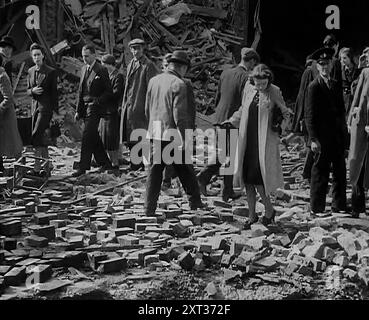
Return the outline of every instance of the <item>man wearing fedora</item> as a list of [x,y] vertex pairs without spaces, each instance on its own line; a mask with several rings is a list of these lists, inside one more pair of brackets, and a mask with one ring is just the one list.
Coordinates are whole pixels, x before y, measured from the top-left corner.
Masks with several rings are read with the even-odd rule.
[[2,56],[3,60],[3,66],[12,84],[12,64],[11,59],[13,54],[16,49],[16,47],[13,39],[9,36],[4,36],[0,41],[0,55]]
[[[241,62],[236,67],[223,71],[220,77],[215,103],[216,103],[215,122],[217,123],[221,123],[230,118],[233,114],[241,105],[243,93],[243,89],[253,68],[260,62],[260,58],[257,52],[252,48],[243,47],[241,51]],[[208,165],[199,173],[198,178],[201,192],[206,196],[206,187],[210,182],[212,176],[217,175],[222,164],[221,164],[218,159],[211,159],[211,164]],[[230,198],[235,199],[238,197],[233,190],[233,175],[225,175],[222,193],[222,198],[226,203]],[[229,142],[229,136],[227,136],[227,142]],[[218,146],[220,149],[222,146]]]
[[325,211],[326,197],[328,187],[329,175],[332,167],[333,180],[332,183],[332,212],[346,211],[346,180],[345,147],[346,132],[345,110],[341,86],[338,81],[332,78],[331,74],[333,63],[332,59],[334,54],[334,50],[328,47],[319,49],[313,53],[312,57],[317,63],[317,67],[319,74],[313,82],[309,85],[307,103],[305,111],[305,122],[309,140],[308,143],[313,153],[314,162],[311,171],[310,194],[310,204],[312,213],[321,213]]
[[[138,141],[131,141],[130,137],[133,130],[138,129],[147,129],[148,121],[145,116],[145,102],[147,89],[150,79],[158,73],[158,70],[156,66],[144,53],[145,42],[141,39],[135,39],[129,42],[129,47],[133,56],[133,58],[127,67],[127,71],[120,117],[120,144],[127,143],[130,151],[137,142]],[[144,169],[143,163],[139,164],[133,164],[131,160],[131,169],[133,170]]]
[[[192,210],[205,207],[201,200],[199,188],[194,171],[193,164],[185,164],[185,155],[187,142],[192,143],[192,139],[186,140],[185,130],[192,127],[193,116],[189,110],[190,96],[187,91],[193,89],[185,83],[184,77],[190,65],[190,61],[185,51],[174,51],[168,59],[169,64],[167,70],[151,79],[149,83],[146,99],[145,111],[147,119],[149,119],[148,135],[152,142],[151,162],[146,185],[145,208],[146,216],[154,215],[156,208],[163,176],[163,170],[167,164],[172,164],[189,198],[189,203]],[[180,161],[171,162],[165,158],[165,152],[162,151],[169,145],[174,145],[180,156]],[[166,134],[170,131],[170,135]],[[175,136],[172,135],[175,131]]]

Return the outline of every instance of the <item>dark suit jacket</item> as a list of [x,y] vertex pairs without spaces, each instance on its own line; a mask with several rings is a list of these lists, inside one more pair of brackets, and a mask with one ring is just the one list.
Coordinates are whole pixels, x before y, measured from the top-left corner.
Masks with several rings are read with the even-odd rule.
[[239,109],[242,103],[243,89],[246,83],[248,78],[248,74],[246,70],[239,65],[235,67],[224,71],[223,72],[220,77],[216,98],[215,105],[216,103],[215,119],[216,123],[220,123],[230,118],[233,114],[233,113]]
[[[32,98],[32,106],[34,110],[38,109],[41,113],[45,113],[49,114],[53,112],[58,110],[58,103],[57,80],[57,71],[53,68],[43,63],[38,73],[37,79],[35,78],[36,66],[31,67],[28,71],[28,88],[27,92]],[[44,90],[41,95],[36,95],[31,92],[32,88],[36,87],[38,86],[42,87]]]
[[322,147],[339,146],[345,146],[347,136],[346,135],[345,110],[341,86],[336,81],[332,80],[332,88],[329,90],[322,77],[318,76],[308,87],[308,98],[305,113],[305,120],[307,131],[309,135],[309,143],[314,139],[320,142]]
[[[81,75],[78,93],[77,112],[79,116],[83,118],[92,114],[92,113],[100,115],[104,114],[108,108],[109,100],[112,94],[112,89],[107,69],[102,66],[98,61],[96,61],[87,79],[85,79],[85,75],[87,70],[87,65],[83,66],[81,73]],[[82,91],[83,87],[83,81],[87,81],[87,94],[84,98]]]
[[123,93],[124,87],[124,77],[116,68],[109,76],[112,88],[112,94],[109,100],[108,106],[106,112],[106,114],[112,114],[117,113],[118,109],[122,102]]
[[312,65],[307,67],[303,73],[301,79],[299,91],[296,99],[294,115],[292,122],[292,131],[296,134],[300,134],[305,136],[307,134],[306,129],[304,117],[305,110],[307,102],[307,93],[309,84],[315,79],[318,74],[315,63]]

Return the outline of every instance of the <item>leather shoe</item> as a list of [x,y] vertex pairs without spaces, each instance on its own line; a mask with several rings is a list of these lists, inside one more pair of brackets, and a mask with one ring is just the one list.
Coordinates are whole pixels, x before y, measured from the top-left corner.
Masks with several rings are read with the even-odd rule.
[[230,194],[225,194],[222,196],[222,200],[225,202],[228,202],[229,199],[235,200],[240,198],[241,196],[241,194],[237,194],[234,192]]
[[208,205],[202,202],[194,204],[192,204],[190,205],[190,209],[192,210],[203,209],[207,209],[208,207]]
[[84,170],[79,170],[75,171],[72,175],[72,177],[78,177],[85,174],[87,172]]

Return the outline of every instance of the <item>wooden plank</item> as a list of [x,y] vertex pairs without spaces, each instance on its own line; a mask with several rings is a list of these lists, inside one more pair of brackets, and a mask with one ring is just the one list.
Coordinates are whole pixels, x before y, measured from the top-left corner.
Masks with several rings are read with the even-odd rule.
[[[128,44],[131,40],[130,32],[130,28],[129,28],[126,33],[125,37],[123,38],[124,58],[124,65],[125,63],[126,67],[131,59],[131,54],[129,49]],[[127,3],[126,1],[128,0],[120,0],[119,5],[119,14],[121,19],[128,17]],[[130,26],[131,27],[132,23]]]
[[109,33],[109,28],[108,21],[107,17],[105,13],[103,13],[102,16],[103,20],[102,22],[103,24],[104,40],[105,47],[105,51],[109,53],[111,52],[110,46]]
[[170,32],[163,26],[158,22],[153,20],[151,22],[162,34],[166,36],[171,43],[177,46],[181,46],[182,44],[180,40],[179,40]]
[[16,80],[14,83],[13,90],[13,96],[15,92],[17,87],[23,71],[25,66],[25,62],[23,62],[18,73]]
[[108,13],[109,31],[109,35],[110,49],[109,53],[112,54],[113,54],[113,50],[115,46],[115,30],[114,13],[113,8],[110,6],[108,6]]
[[191,14],[205,16],[221,19],[225,19],[227,16],[227,11],[219,9],[220,8],[204,7],[191,4],[187,4],[187,5],[192,12]]

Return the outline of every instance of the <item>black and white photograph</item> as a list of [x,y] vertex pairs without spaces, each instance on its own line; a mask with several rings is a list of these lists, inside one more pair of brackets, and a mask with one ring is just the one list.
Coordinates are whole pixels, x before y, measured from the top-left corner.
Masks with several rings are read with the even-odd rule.
[[255,301],[340,301],[369,299],[369,210],[368,203],[369,173],[369,2],[362,0],[300,0],[0,0],[0,306],[14,300],[13,308],[25,301],[115,300],[132,319],[173,319],[210,317],[233,319]]

